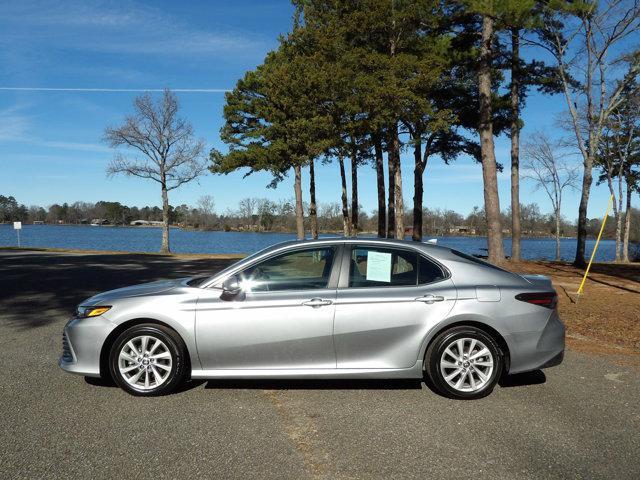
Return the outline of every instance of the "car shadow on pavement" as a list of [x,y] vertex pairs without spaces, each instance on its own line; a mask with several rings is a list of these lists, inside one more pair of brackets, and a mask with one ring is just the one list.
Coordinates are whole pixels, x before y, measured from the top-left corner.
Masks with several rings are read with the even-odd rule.
[[[419,390],[423,389],[423,384],[436,395],[441,395],[426,378],[424,380],[416,379],[226,379],[204,380],[192,380],[184,383],[170,394],[177,394],[191,390],[204,384],[206,389],[217,389],[221,390],[230,389],[259,390]],[[541,384],[546,383],[546,376],[542,370],[504,376],[499,382],[499,386],[507,388]],[[110,379],[106,379],[90,377],[85,377],[85,382],[90,385],[98,387],[113,388],[119,387]]]
[[205,388],[210,389],[243,389],[266,390],[383,390],[422,389],[422,382],[418,379],[386,379],[382,380],[374,379],[287,379],[280,380],[268,379],[249,379],[245,380],[229,379],[208,380]]
[[[86,383],[92,386],[110,388],[119,388],[117,384],[113,380],[109,378],[84,377]],[[200,386],[204,384],[207,380],[189,380],[191,381],[184,382],[169,394],[172,395],[177,394],[191,390]]]
[[546,383],[546,374],[541,370],[536,370],[517,374],[507,375],[500,379],[499,384],[502,388],[518,387],[522,386],[543,384]]

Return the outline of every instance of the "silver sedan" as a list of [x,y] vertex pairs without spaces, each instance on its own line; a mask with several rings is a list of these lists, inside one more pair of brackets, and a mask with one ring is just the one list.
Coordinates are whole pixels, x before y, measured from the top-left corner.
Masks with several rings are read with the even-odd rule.
[[565,330],[556,310],[557,296],[548,277],[514,274],[457,251],[431,244],[369,239],[329,239],[279,244],[255,254],[210,277],[155,282],[105,292],[83,301],[64,329],[61,368],[69,372],[94,377],[110,377],[121,387],[133,395],[157,395],[170,392],[187,379],[242,378],[423,378],[444,395],[455,398],[476,398],[489,394],[502,375],[558,365],[563,359]]

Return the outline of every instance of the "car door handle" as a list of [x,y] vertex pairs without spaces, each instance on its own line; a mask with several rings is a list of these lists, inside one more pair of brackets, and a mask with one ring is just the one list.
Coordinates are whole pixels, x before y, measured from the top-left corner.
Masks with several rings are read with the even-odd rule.
[[427,295],[422,296],[415,299],[415,301],[423,302],[424,303],[428,304],[432,304],[435,302],[439,302],[444,301],[444,297],[442,296],[435,295],[431,294],[427,294]]
[[308,306],[316,308],[317,307],[323,306],[330,305],[333,303],[331,300],[328,300],[320,298],[313,298],[310,300],[306,301],[301,304],[307,306]]

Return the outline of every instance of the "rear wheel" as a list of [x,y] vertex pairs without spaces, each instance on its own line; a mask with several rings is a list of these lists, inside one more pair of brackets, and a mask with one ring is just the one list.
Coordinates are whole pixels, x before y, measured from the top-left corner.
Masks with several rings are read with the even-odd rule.
[[171,330],[165,327],[153,324],[142,324],[131,327],[120,335],[113,344],[110,354],[110,373],[117,384],[126,391],[134,395],[145,396],[152,396],[165,394],[174,390],[183,380],[185,373],[185,350],[179,337]]
[[471,399],[484,397],[490,393],[497,383],[501,375],[503,367],[503,359],[499,348],[493,338],[478,328],[469,326],[460,326],[447,330],[436,337],[427,350],[425,360],[427,373],[434,387],[445,396],[462,399]]

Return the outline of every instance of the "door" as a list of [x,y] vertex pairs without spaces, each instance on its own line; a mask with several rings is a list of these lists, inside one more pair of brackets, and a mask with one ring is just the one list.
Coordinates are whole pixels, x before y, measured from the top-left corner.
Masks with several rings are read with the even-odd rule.
[[196,316],[196,339],[199,356],[204,369],[273,369],[336,368],[336,360],[332,336],[339,262],[335,262],[339,248],[335,246],[322,246],[313,248],[303,248],[275,255],[245,268],[239,275],[242,292],[234,298],[224,300],[219,289],[209,289],[199,298]]
[[336,302],[334,337],[338,368],[407,368],[415,366],[423,340],[430,329],[447,316],[453,307],[457,296],[456,289],[446,270],[434,261],[412,249],[384,248],[363,245],[351,247],[343,264],[345,272],[341,275]]

